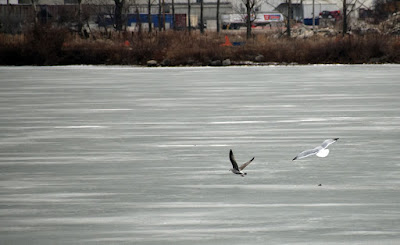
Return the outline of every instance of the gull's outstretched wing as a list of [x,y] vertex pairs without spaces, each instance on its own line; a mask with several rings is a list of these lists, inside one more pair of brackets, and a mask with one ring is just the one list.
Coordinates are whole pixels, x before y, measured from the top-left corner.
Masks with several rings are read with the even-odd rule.
[[298,154],[293,160],[293,161],[299,159],[300,159],[313,155],[317,154],[321,148],[320,147],[316,147],[316,148],[308,150],[306,150]]
[[321,145],[321,147],[325,149],[326,148],[330,145],[336,142],[339,138],[336,138],[332,139],[328,139],[324,141]]
[[242,170],[254,160],[254,156],[252,159],[245,163],[240,166],[240,170]]
[[230,152],[229,157],[231,162],[234,169],[239,170],[238,164],[237,163],[234,157],[232,150],[230,150]]

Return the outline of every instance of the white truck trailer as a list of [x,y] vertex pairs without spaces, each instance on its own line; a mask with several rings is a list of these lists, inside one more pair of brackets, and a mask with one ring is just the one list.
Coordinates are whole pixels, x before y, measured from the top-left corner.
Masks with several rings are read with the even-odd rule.
[[[253,27],[258,26],[262,26],[271,25],[271,23],[279,23],[284,22],[284,17],[281,13],[277,12],[270,12],[266,13],[258,13],[254,15],[251,16],[251,20],[252,24]],[[223,14],[225,15],[221,15],[221,20],[223,29],[239,29],[240,27],[244,27],[246,26],[247,14]]]

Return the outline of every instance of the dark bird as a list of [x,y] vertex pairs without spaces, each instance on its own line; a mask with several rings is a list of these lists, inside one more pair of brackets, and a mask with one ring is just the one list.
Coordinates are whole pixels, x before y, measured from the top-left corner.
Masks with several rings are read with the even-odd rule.
[[237,163],[233,154],[232,150],[230,150],[230,152],[229,157],[233,167],[231,170],[234,174],[240,174],[243,178],[246,175],[248,174],[242,171],[242,170],[254,160],[254,157],[250,160],[247,162],[243,164],[239,167]]

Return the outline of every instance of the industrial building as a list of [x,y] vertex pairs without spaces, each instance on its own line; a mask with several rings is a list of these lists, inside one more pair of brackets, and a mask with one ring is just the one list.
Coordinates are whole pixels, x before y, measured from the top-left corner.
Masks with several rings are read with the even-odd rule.
[[[78,0],[4,0],[0,0],[0,23],[10,22],[21,23],[26,23],[33,18],[32,7],[32,1],[36,4],[37,10],[39,17],[42,21],[61,22],[76,19],[76,14],[78,10]],[[126,0],[123,11],[126,28],[134,30],[139,21],[146,29],[146,19],[148,19],[148,11],[149,1],[151,5],[152,24],[156,29],[159,25],[159,18],[154,16],[159,16],[161,4],[167,27],[171,27],[172,0],[158,0],[154,1],[146,0],[140,0],[132,1]],[[292,19],[298,22],[302,22],[309,25],[314,17],[316,25],[318,25],[319,12],[328,11],[341,11],[344,3],[340,0],[299,0],[297,1],[292,1]],[[98,24],[100,15],[107,19],[107,15],[111,18],[115,4],[114,0],[81,0],[81,13],[87,16],[87,23],[93,25]],[[286,18],[288,13],[288,5],[286,0],[278,0],[260,1],[254,8],[255,13],[274,12],[282,13]],[[217,6],[216,0],[210,1],[205,0],[203,4],[203,19],[207,29],[211,30],[216,29],[217,23],[217,16],[216,12]],[[221,23],[221,16],[228,14],[241,14],[245,13],[245,6],[243,1],[239,0],[220,0],[219,22]],[[182,25],[187,26],[189,22],[188,7],[188,1],[184,0],[175,0],[174,5],[174,13],[180,17],[185,16],[186,20]],[[201,0],[191,0],[190,5],[191,7],[190,20],[191,25],[195,28],[199,25]],[[353,0],[348,2],[348,10],[368,9],[372,9],[372,0],[361,2]],[[358,11],[352,11],[352,17],[358,18]]]

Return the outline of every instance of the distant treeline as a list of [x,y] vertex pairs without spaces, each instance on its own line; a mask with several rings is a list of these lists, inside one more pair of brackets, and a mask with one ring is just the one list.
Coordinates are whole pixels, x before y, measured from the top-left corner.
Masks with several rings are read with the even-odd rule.
[[262,64],[275,63],[284,64],[288,63],[307,64],[331,64],[340,63],[349,64],[372,63],[400,63],[400,39],[395,36],[387,36],[380,34],[373,34],[360,36],[354,35],[323,37],[316,36],[305,39],[288,38],[284,36],[277,38],[273,35],[261,34],[253,34],[249,40],[241,34],[229,34],[228,38],[235,46],[220,45],[226,42],[225,35],[212,32],[201,35],[196,32],[189,33],[184,31],[178,32],[171,31],[148,33],[137,33],[115,32],[103,37],[101,33],[91,33],[90,37],[85,39],[75,33],[71,33],[66,29],[52,28],[48,26],[39,25],[24,34],[14,35],[0,34],[0,65],[62,65],[85,64],[128,65],[147,65],[148,60],[154,60],[159,64],[171,66],[190,65],[202,66],[220,63],[213,63],[213,61],[230,59],[231,64],[246,64],[250,61]]

